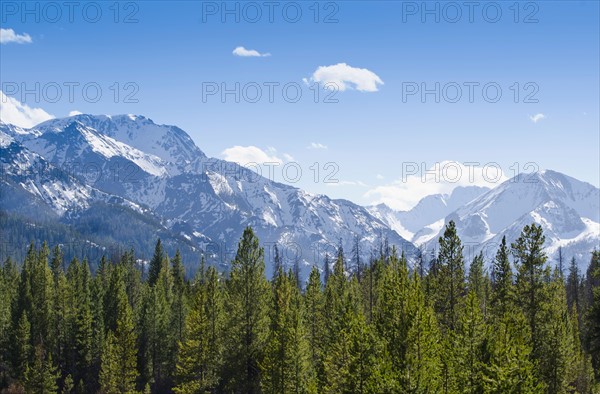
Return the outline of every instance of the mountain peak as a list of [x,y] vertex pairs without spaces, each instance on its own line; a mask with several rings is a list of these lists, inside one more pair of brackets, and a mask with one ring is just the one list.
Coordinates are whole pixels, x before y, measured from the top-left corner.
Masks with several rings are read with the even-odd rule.
[[207,156],[197,147],[189,135],[184,131],[176,126],[155,124],[151,119],[144,116],[131,114],[113,115],[101,115],[79,114],[65,118],[59,118],[46,121],[33,128],[41,134],[51,132],[59,132],[69,127],[72,123],[76,123],[128,145],[138,150],[158,157],[166,162],[174,165],[173,171],[180,173],[185,172],[192,167],[194,162]]

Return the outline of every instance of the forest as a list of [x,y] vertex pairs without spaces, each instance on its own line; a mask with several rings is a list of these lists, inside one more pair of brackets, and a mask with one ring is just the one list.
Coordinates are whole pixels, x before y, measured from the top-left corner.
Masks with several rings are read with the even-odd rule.
[[159,239],[149,263],[139,263],[133,250],[94,262],[64,259],[60,247],[31,244],[22,263],[7,259],[0,268],[0,392],[5,393],[475,393],[598,393],[600,387],[600,250],[592,251],[587,271],[581,273],[574,258],[567,267],[550,262],[544,251],[544,230],[535,224],[525,226],[517,240],[503,239],[492,261],[486,261],[481,253],[466,265],[462,247],[453,222],[448,223],[440,240],[436,257],[411,263],[394,247],[383,246],[374,259],[364,263],[339,247],[337,254],[315,264],[307,281],[299,279],[298,269],[285,265],[276,250],[273,277],[265,276],[264,250],[250,226],[245,229],[227,273],[202,263],[193,277],[187,277],[180,252],[168,257]]

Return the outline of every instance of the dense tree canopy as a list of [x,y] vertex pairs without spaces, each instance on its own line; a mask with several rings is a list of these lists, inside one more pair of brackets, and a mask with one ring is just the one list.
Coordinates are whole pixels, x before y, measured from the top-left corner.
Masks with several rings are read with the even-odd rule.
[[287,272],[278,253],[272,279],[265,276],[264,250],[251,228],[246,228],[227,274],[201,262],[194,278],[186,277],[181,253],[169,257],[158,240],[152,260],[146,264],[136,259],[133,251],[91,262],[74,259],[65,263],[61,249],[31,245],[22,263],[7,259],[0,268],[0,389],[4,393],[126,393],[143,392],[166,393],[514,393],[592,393],[600,390],[600,252],[594,251],[587,271],[579,270],[573,259],[566,276],[559,270],[552,271],[543,250],[544,236],[540,226],[528,225],[511,245],[504,238],[493,260],[487,262],[481,253],[466,268],[463,247],[452,221],[439,240],[439,251],[427,269],[423,255],[415,262],[386,243],[371,261],[362,262],[356,247],[347,257],[340,246],[336,257],[314,266],[305,282],[299,280],[299,261]]

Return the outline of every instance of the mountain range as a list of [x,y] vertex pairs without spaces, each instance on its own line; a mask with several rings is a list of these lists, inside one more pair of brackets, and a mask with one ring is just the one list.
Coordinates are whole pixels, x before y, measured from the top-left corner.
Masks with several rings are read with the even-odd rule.
[[520,175],[491,189],[473,186],[456,188],[452,193],[426,196],[410,211],[395,211],[383,204],[364,207],[342,199],[333,199],[269,180],[240,165],[208,156],[198,148],[188,134],[176,126],[158,125],[146,117],[134,115],[82,115],[50,120],[28,129],[0,122],[0,161],[2,168],[0,199],[0,220],[3,228],[1,257],[22,256],[30,240],[74,244],[72,255],[104,254],[111,248],[118,250],[133,248],[143,261],[150,257],[155,239],[160,237],[171,254],[179,248],[191,273],[203,254],[211,264],[220,264],[224,270],[235,255],[238,240],[245,226],[252,226],[265,247],[268,275],[273,261],[273,245],[277,244],[286,264],[298,262],[304,277],[313,264],[322,262],[325,254],[334,255],[340,244],[349,256],[358,239],[360,257],[365,261],[386,241],[402,250],[412,259],[419,253],[417,245],[425,250],[433,250],[446,222],[454,220],[466,248],[467,260],[480,251],[490,260],[501,237],[514,241],[524,225],[533,222],[541,224],[545,231],[548,256],[554,259],[560,246],[566,259],[575,256],[583,264],[600,242],[600,196],[598,188],[565,175],[548,170],[526,176]]
[[[312,264],[322,261],[326,253],[333,255],[340,244],[348,253],[354,245],[355,236],[359,239],[359,250],[363,258],[368,258],[374,246],[384,239],[411,255],[415,253],[415,247],[363,207],[346,200],[333,199],[269,180],[237,164],[206,156],[183,130],[173,126],[158,125],[148,118],[130,115],[110,116],[77,115],[72,117],[47,121],[28,130],[5,124],[0,126],[3,175],[1,204],[3,211],[25,217],[28,221],[60,223],[78,231],[81,239],[94,238],[93,242],[101,246],[107,242],[130,244],[147,257],[152,250],[142,236],[153,242],[159,235],[171,250],[178,248],[197,264],[201,251],[213,262],[226,265],[235,255],[238,240],[245,226],[251,225],[265,247],[266,262],[273,261],[273,245],[277,244],[286,264],[299,263],[303,274],[307,274]],[[141,227],[130,240],[132,225]],[[114,212],[119,212],[118,225],[114,225]]]

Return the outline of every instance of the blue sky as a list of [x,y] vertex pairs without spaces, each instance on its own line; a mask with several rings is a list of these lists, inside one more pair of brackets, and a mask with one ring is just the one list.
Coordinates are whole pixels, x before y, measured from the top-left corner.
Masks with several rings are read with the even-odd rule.
[[[118,15],[113,2],[77,2],[70,21],[69,9],[59,3],[61,15],[44,3],[28,2],[29,13],[20,2],[3,2],[0,16],[3,33],[0,62],[2,90],[11,98],[59,118],[73,111],[98,114],[136,113],[144,115],[159,123],[175,124],[185,129],[207,155],[241,161],[279,161],[273,178],[285,182],[283,168],[287,162],[288,179],[293,179],[298,166],[303,171],[295,186],[364,204],[384,201],[397,208],[407,208],[425,194],[450,191],[456,185],[496,183],[519,170],[554,169],[598,186],[600,182],[599,63],[599,2],[593,1],[477,2],[472,11],[462,2],[428,2],[428,14],[421,2],[392,1],[278,2],[269,22],[269,2],[226,2],[231,14],[226,14],[222,2],[120,2]],[[450,161],[459,163],[463,171],[458,182],[427,180],[412,175],[415,163],[426,169]],[[211,87],[234,89],[239,82],[240,102],[235,102],[234,95],[202,95]],[[86,99],[82,87],[90,83],[103,89],[98,102]],[[409,88],[434,89],[439,84],[440,101],[435,103],[435,95],[407,94]],[[327,92],[321,88],[328,81],[338,87],[333,103],[324,102]],[[270,56],[237,56],[232,52],[239,47]],[[496,162],[505,174],[501,177],[481,175],[495,166]],[[480,163],[472,180],[467,176],[465,163]],[[22,86],[34,91],[38,82],[40,97],[22,94]],[[77,82],[71,103],[67,83]],[[303,95],[297,102],[290,102],[297,87]],[[54,83],[61,86],[61,95],[54,100]],[[258,85],[263,95],[251,104]],[[268,83],[276,83],[270,103]],[[288,83],[291,89],[284,98],[282,87]],[[503,95],[494,103],[498,86]],[[4,120],[10,111],[3,103]],[[469,100],[469,86],[473,87],[473,98]],[[456,100],[457,85],[463,94]],[[298,9],[303,13],[292,23]],[[262,16],[255,19],[257,6]]]

